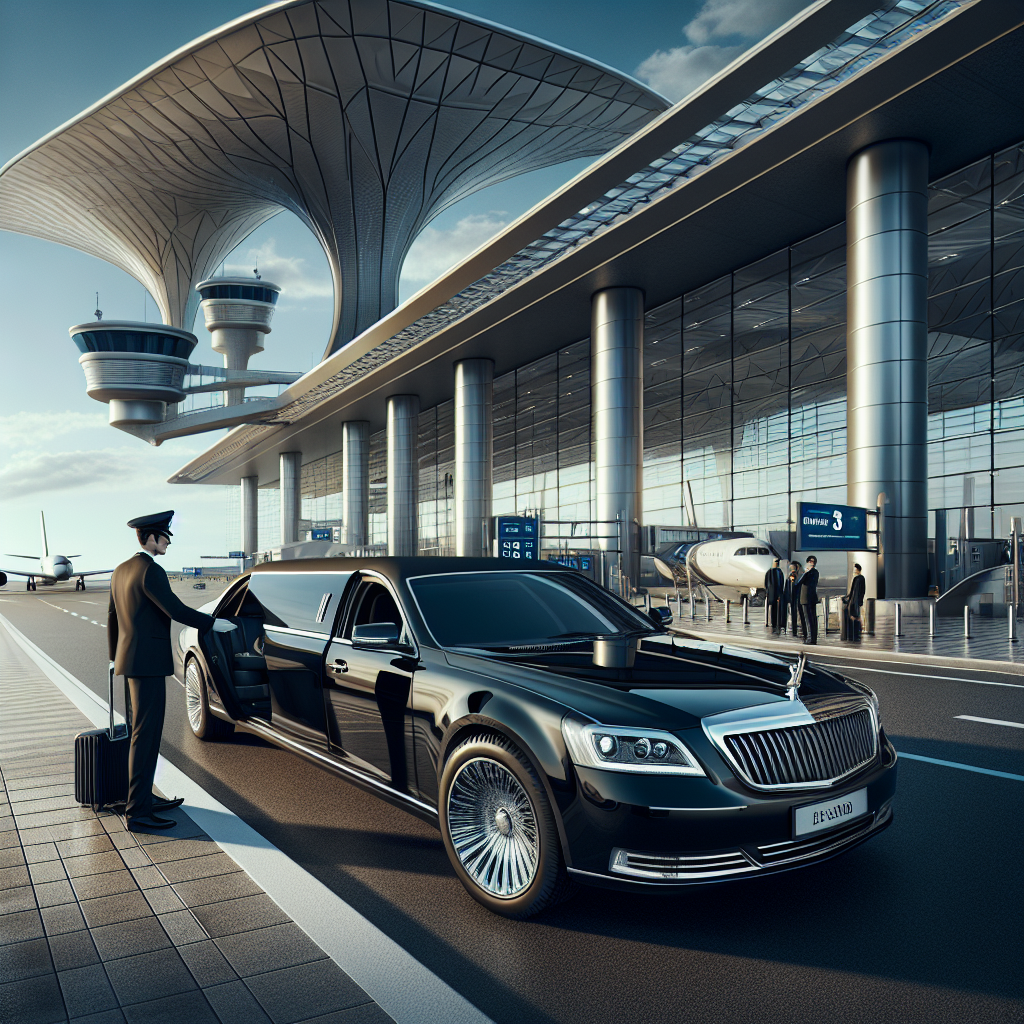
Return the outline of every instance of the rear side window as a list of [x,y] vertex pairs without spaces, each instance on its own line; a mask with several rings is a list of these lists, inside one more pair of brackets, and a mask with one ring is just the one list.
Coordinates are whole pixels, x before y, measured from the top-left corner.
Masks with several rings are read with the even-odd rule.
[[265,625],[282,627],[326,634],[330,632],[343,590],[351,574],[347,572],[327,573],[309,573],[299,572],[277,573],[253,573],[249,580],[248,599],[255,598],[261,607]]

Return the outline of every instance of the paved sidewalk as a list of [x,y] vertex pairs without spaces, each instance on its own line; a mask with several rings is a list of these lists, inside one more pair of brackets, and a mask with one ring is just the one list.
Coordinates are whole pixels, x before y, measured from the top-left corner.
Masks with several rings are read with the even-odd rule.
[[723,605],[712,605],[712,620],[707,622],[703,604],[698,604],[696,618],[690,619],[685,601],[681,616],[675,615],[676,606],[673,600],[671,607],[674,614],[673,630],[717,642],[741,643],[765,649],[795,650],[840,653],[844,656],[872,658],[902,656],[912,660],[941,659],[952,665],[986,663],[992,666],[999,664],[1005,669],[1024,671],[1024,622],[1019,624],[1021,640],[1012,643],[1007,639],[1008,627],[1007,621],[974,617],[971,624],[972,638],[964,639],[962,619],[938,618],[935,638],[928,637],[928,619],[920,616],[905,616],[903,620],[903,637],[895,637],[892,618],[880,621],[874,636],[865,635],[857,642],[842,641],[836,627],[827,636],[819,626],[818,644],[813,648],[802,644],[800,637],[788,632],[783,636],[775,636],[763,624],[763,607],[750,608],[750,625],[743,626],[741,608],[733,607],[730,622],[726,623]]
[[127,832],[118,816],[78,805],[74,799],[73,736],[93,726],[0,628],[0,1024],[55,1024],[68,1021],[241,1024],[323,1022],[379,1024],[392,1021],[185,813],[173,812],[180,823],[170,834],[138,835]]

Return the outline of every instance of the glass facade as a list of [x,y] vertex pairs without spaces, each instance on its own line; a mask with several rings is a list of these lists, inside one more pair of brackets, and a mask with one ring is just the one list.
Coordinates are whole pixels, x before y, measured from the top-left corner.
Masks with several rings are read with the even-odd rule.
[[[700,528],[730,527],[785,544],[798,500],[846,501],[846,297],[845,226],[840,224],[648,311],[645,318],[643,507],[645,524],[685,526],[690,499]],[[929,509],[975,508],[976,536],[1005,536],[1011,515],[1024,515],[1024,147],[1015,145],[931,184],[929,218]],[[583,521],[594,517],[594,474],[591,430],[590,341],[586,337],[494,380],[494,514],[538,511],[547,520]],[[419,550],[425,554],[454,554],[454,409],[451,400],[419,414]],[[326,525],[340,514],[340,454],[303,467],[303,517]],[[370,542],[386,543],[386,460],[384,431],[370,436]]]

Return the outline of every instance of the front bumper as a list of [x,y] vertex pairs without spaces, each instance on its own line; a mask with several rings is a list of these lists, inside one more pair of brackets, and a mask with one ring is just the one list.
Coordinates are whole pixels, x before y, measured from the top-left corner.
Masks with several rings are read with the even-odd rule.
[[[651,778],[578,768],[579,789],[572,806],[563,811],[570,874],[582,883],[614,888],[665,890],[768,874],[816,863],[843,853],[884,830],[892,822],[897,770],[895,749],[883,737],[878,759],[859,773],[828,789],[755,794],[727,778]],[[795,808],[826,799],[837,798],[866,788],[868,813],[835,828],[799,837],[793,831]]]

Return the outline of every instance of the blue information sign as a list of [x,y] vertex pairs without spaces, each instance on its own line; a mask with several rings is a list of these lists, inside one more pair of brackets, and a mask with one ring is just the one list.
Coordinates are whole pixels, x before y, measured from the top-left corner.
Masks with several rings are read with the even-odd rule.
[[231,551],[228,553],[228,557],[233,558],[245,558],[245,551]]
[[497,524],[498,557],[517,559],[536,559],[538,555],[537,520],[532,518],[517,516],[498,516]]
[[798,502],[797,549],[801,551],[835,550],[840,551],[862,551],[867,549],[867,509],[835,504]]
[[332,540],[332,530],[329,528],[315,528],[310,530],[310,539],[315,541]]

